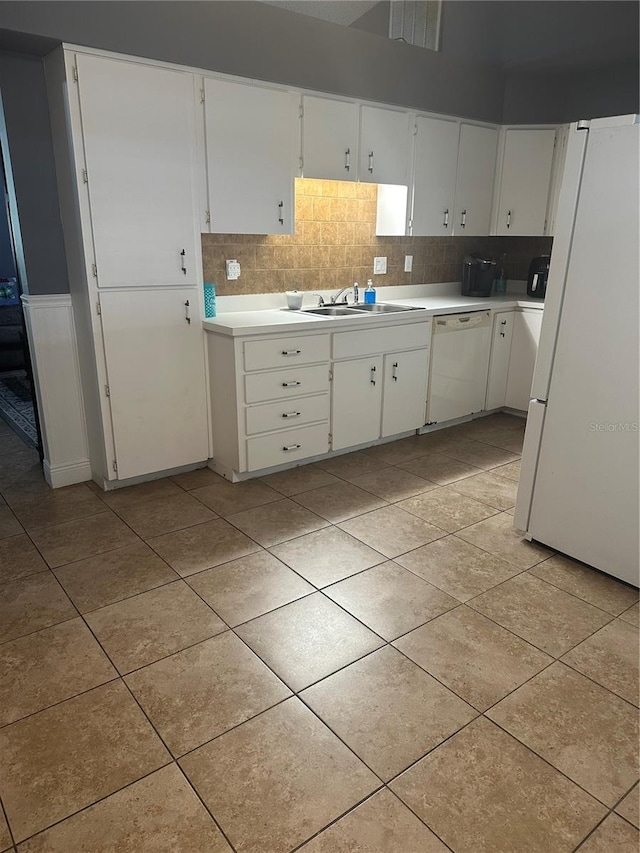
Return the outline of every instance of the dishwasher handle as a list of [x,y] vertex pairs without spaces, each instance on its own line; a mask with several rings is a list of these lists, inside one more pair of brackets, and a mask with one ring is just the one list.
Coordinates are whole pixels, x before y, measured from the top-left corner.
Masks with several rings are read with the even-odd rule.
[[460,331],[464,331],[473,328],[480,328],[491,324],[491,311],[479,311],[463,314],[457,314],[434,316],[434,334],[439,334]]

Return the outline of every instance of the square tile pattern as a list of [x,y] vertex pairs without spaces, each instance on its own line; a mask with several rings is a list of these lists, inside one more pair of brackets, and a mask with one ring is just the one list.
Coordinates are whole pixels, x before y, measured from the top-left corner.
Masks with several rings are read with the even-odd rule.
[[[39,473],[37,454],[27,450],[0,455],[0,853],[290,853],[630,853],[639,849],[638,738],[638,591],[525,539],[512,528],[524,422],[502,413],[233,485],[206,468],[104,494],[91,483],[51,492]],[[324,182],[319,182],[311,204],[322,202]],[[277,246],[255,246],[255,254],[275,253]]]

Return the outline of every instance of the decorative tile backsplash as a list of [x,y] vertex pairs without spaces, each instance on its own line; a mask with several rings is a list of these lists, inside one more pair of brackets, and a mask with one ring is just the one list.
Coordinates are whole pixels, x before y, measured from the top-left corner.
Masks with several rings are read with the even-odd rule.
[[[552,238],[494,237],[377,237],[375,233],[377,202],[377,184],[308,179],[295,179],[295,233],[291,235],[256,235],[202,234],[204,281],[215,283],[219,295],[282,292],[286,290],[333,290],[358,282],[362,287],[370,277],[376,286],[419,284],[460,281],[463,256],[473,252],[486,253],[499,263],[503,252],[507,255],[505,267],[509,279],[526,279],[529,263],[534,256],[550,253]],[[229,258],[240,261],[242,271],[239,280],[226,282],[225,263]],[[373,276],[374,256],[387,256],[387,274]],[[413,255],[412,273],[403,272],[405,254]]]

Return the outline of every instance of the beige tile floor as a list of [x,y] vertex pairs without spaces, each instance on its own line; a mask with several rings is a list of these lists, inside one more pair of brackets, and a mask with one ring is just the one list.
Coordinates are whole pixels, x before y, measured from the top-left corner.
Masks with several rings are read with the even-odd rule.
[[496,415],[427,436],[413,437],[233,486],[206,469],[107,494],[86,483],[53,492],[44,485],[35,453],[17,448],[0,421],[0,853],[420,853],[637,853],[639,843],[638,734],[638,591],[526,540],[511,528],[524,426],[517,418]]

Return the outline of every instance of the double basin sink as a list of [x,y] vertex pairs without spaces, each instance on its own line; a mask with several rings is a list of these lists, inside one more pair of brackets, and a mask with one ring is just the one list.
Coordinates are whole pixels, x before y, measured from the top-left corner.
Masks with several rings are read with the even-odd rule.
[[377,315],[410,311],[425,310],[417,306],[407,306],[393,305],[382,303],[364,303],[351,306],[344,304],[337,304],[300,310],[302,313],[328,317],[361,315],[366,314]]

